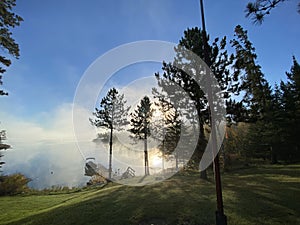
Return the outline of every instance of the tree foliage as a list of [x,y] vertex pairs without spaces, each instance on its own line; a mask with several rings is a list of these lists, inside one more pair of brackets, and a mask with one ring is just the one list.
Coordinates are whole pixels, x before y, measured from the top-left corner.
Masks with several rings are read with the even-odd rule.
[[236,53],[236,59],[234,65],[234,72],[240,75],[241,83],[239,87],[240,92],[244,93],[243,98],[241,102],[242,106],[242,111],[247,113],[239,115],[243,117],[237,120],[249,123],[246,148],[243,149],[247,152],[243,155],[248,156],[256,157],[269,158],[269,155],[273,155],[274,163],[277,159],[275,152],[275,143],[278,139],[274,138],[274,132],[279,131],[276,115],[278,104],[272,89],[265,77],[261,69],[261,67],[257,62],[257,57],[253,44],[249,41],[247,32],[240,26],[235,27],[235,38],[230,42],[235,49]]
[[[253,2],[249,2],[246,7],[245,11],[246,13],[246,17],[250,17],[254,24],[262,24],[262,23],[264,20],[265,16],[270,14],[271,10],[278,6],[279,4],[288,1],[286,0],[256,0]],[[298,11],[300,14],[300,1],[298,4]]]
[[263,118],[270,105],[271,97],[271,88],[268,82],[265,78],[260,66],[256,63],[257,56],[255,52],[255,49],[250,41],[249,41],[247,33],[239,24],[235,29],[235,39],[230,42],[235,49],[236,53],[236,59],[233,67],[234,69],[235,76],[239,76],[241,80],[241,83],[239,87],[239,91],[242,91],[246,94],[244,94],[242,102],[248,110],[249,119],[252,123]]
[[6,176],[0,176],[0,196],[9,195],[15,195],[23,193],[29,191],[28,183],[32,180],[28,178],[22,174],[18,173],[17,173],[15,174],[14,174]]
[[[258,157],[270,160],[271,162],[276,163],[279,159],[284,160],[299,159],[299,142],[297,137],[300,130],[300,103],[299,93],[300,89],[300,67],[294,56],[293,59],[293,65],[290,72],[286,73],[288,82],[281,82],[280,86],[277,85],[273,88],[270,86],[263,73],[260,66],[256,62],[257,56],[255,53],[255,49],[248,38],[247,32],[241,26],[237,26],[235,30],[235,38],[231,42],[236,52],[236,59],[234,65],[234,72],[240,75],[241,83],[238,90],[244,93],[243,100],[238,104],[242,104],[243,114],[234,116],[240,121],[249,123],[248,127],[247,136],[243,149],[247,153],[243,154],[248,157]],[[238,112],[238,110],[233,110],[233,114]]]
[[[12,36],[12,32],[11,31],[14,27],[19,26],[23,19],[12,11],[13,9],[16,5],[16,1],[14,0],[2,0],[0,3],[0,45],[2,52],[0,56],[0,85],[2,85],[2,74],[6,71],[5,67],[9,67],[11,65],[11,61],[8,56],[11,56],[18,59],[19,55],[20,57],[19,51],[19,47],[17,43],[15,41]],[[7,95],[7,93],[2,90],[0,90],[0,95]]]
[[101,127],[110,129],[111,130],[115,129],[120,130],[124,129],[124,127],[123,126],[127,124],[127,115],[130,108],[131,107],[126,107],[126,101],[124,98],[124,94],[119,94],[119,93],[116,88],[111,88],[108,92],[106,96],[102,98],[99,108],[95,108],[95,112],[93,114],[95,118],[94,119],[90,119],[91,123],[97,127]]
[[[207,98],[204,92],[199,85],[189,74],[194,74],[198,76],[203,73],[203,68],[191,59],[189,57],[185,49],[191,51],[201,58],[204,58],[204,48],[203,31],[195,26],[195,28],[187,29],[179,42],[179,45],[175,48],[176,56],[173,62],[163,63],[163,74],[155,73],[159,86],[170,96],[175,95],[178,89],[176,100],[182,102],[182,107],[186,107],[187,100],[185,96],[189,97],[196,110],[200,132],[199,133],[198,144],[195,153],[192,158],[192,160],[198,167],[202,155],[206,146],[207,141],[204,134],[204,127],[206,123],[209,123],[210,115],[210,111]],[[225,37],[220,40],[216,37],[213,42],[208,45],[208,54],[209,62],[206,62],[216,79],[223,93],[224,98],[228,99],[232,93],[237,93],[238,78],[230,75],[230,66],[233,62],[234,56],[227,53],[226,46],[227,42]],[[210,74],[206,73],[201,81],[201,82],[206,83]],[[207,174],[202,170],[201,177],[205,179]],[[177,67],[180,65],[180,68],[185,68],[185,72]],[[209,35],[205,38],[209,41]]]
[[285,148],[289,150],[287,153],[290,159],[292,157],[300,159],[300,145],[299,141],[300,123],[300,66],[295,57],[293,57],[293,64],[289,72],[286,73],[287,78],[287,82],[281,82],[280,87],[280,91],[281,97],[280,101],[281,109],[281,114],[284,122],[282,126],[283,132],[284,134]]
[[112,162],[113,140],[113,130],[122,130],[127,123],[128,125],[127,117],[130,107],[126,107],[126,102],[124,99],[124,94],[120,95],[115,88],[111,88],[105,97],[103,97],[100,103],[100,108],[95,108],[95,112],[93,114],[95,119],[90,119],[91,124],[97,127],[105,128],[110,130],[110,139],[109,146],[110,144],[109,169],[109,178],[111,178],[112,168]]
[[140,103],[131,115],[131,118],[130,123],[131,127],[129,130],[133,135],[133,137],[139,139],[143,139],[144,141],[144,149],[145,175],[149,175],[150,174],[149,169],[148,152],[147,147],[147,140],[148,138],[151,134],[150,125],[152,121],[151,121],[153,114],[153,110],[151,107],[152,104],[148,96],[144,96],[144,97],[140,102]]

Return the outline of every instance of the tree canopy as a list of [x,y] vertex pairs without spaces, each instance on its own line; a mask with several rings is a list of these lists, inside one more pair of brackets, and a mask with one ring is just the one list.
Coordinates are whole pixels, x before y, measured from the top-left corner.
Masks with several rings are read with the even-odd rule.
[[[204,48],[203,31],[196,27],[184,31],[184,36],[180,39],[179,44],[175,49],[176,55],[174,62],[163,63],[163,74],[156,73],[155,75],[158,81],[158,85],[169,95],[173,95],[177,93],[177,101],[182,101],[182,107],[187,107],[187,101],[184,96],[188,95],[195,107],[200,131],[199,133],[198,144],[192,160],[195,166],[198,166],[202,155],[206,146],[207,141],[204,132],[204,127],[206,123],[209,123],[210,115],[210,108],[206,95],[197,82],[186,72],[178,68],[178,64],[182,68],[190,69],[189,74],[202,74],[203,70],[200,65],[196,65],[193,59],[189,59],[185,49],[191,51],[201,58],[204,58]],[[230,67],[234,61],[234,56],[229,54],[226,49],[227,42],[225,36],[222,39],[216,38],[208,45],[208,54],[209,62],[208,66],[214,75],[223,93],[224,98],[227,99],[238,91],[237,87],[238,78],[230,74]],[[203,77],[202,82],[206,83],[211,75],[207,73]],[[202,176],[205,180],[206,176],[205,171],[202,171]],[[209,41],[209,35],[205,39]],[[180,89],[176,88],[175,86],[180,87]]]
[[[23,19],[12,11],[13,9],[16,5],[16,0],[2,0],[0,3],[0,46],[2,51],[0,57],[0,85],[2,85],[3,84],[2,79],[2,75],[6,70],[5,68],[10,66],[11,64],[11,59],[9,59],[9,56],[11,56],[18,59],[20,55],[20,51],[19,46],[16,42],[12,36],[12,31],[11,31],[14,27],[19,26]],[[2,90],[0,90],[0,95],[7,95],[8,93]]]
[[109,155],[109,179],[111,179],[112,169],[112,162],[113,140],[113,130],[122,130],[127,123],[128,125],[127,117],[130,107],[126,107],[126,101],[124,98],[124,94],[120,95],[116,88],[111,88],[105,97],[103,97],[100,103],[100,108],[95,108],[95,112],[93,113],[94,117],[93,119],[90,119],[91,124],[97,127],[102,127],[110,130],[110,139],[109,144],[110,148]]
[[141,98],[140,104],[137,107],[133,113],[131,113],[131,118],[130,123],[131,127],[129,130],[133,135],[134,138],[143,139],[144,141],[144,159],[145,175],[149,175],[150,174],[149,169],[149,162],[148,158],[147,141],[148,138],[151,134],[150,127],[151,121],[153,114],[153,110],[151,107],[152,104],[148,96],[144,96],[142,100]]
[[[246,17],[250,17],[251,19],[254,24],[262,24],[262,23],[264,20],[265,16],[270,14],[271,10],[278,6],[280,3],[287,2],[287,0],[256,0],[253,2],[249,2],[246,7],[245,11],[246,13]],[[300,13],[300,1],[298,4],[298,13]]]

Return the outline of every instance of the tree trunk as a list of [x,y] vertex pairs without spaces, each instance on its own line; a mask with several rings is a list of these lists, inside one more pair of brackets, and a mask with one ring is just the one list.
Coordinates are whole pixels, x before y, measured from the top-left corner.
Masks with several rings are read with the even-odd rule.
[[178,158],[178,153],[176,153],[175,156],[176,168],[176,172],[178,172],[179,168],[178,163],[179,165]]
[[162,173],[164,176],[165,167],[164,162],[165,158],[164,160],[165,156],[165,150],[164,141],[163,139],[163,143],[162,156]]
[[204,180],[208,180],[207,171],[206,169],[200,172],[200,178]]
[[277,156],[276,152],[272,146],[270,146],[271,154],[271,164],[275,164],[278,163]]
[[148,156],[147,145],[147,135],[145,132],[144,136],[145,134],[144,139],[144,149],[145,165],[145,175],[150,175],[149,168]]
[[113,128],[111,128],[110,136],[110,140],[109,145],[110,145],[109,156],[109,180],[111,180],[112,176],[111,178],[112,170],[112,150],[113,140],[112,142],[113,136]]
[[[199,161],[199,163],[197,159],[197,166],[199,166],[202,156],[206,148],[207,142],[207,141],[204,134],[204,124],[201,120],[199,115],[199,127],[200,131],[199,132],[199,136],[198,140],[197,147],[196,151],[198,152]],[[200,178],[204,180],[208,180],[207,171],[206,169],[200,172]]]
[[[196,151],[198,155],[198,157],[196,157],[197,161],[196,162],[199,169],[200,162],[203,154],[206,148],[207,142],[206,137],[205,139],[204,128],[204,122],[202,121],[200,108],[198,107],[197,106],[197,111],[199,126],[199,134]],[[207,171],[206,169],[200,172],[200,178],[204,180],[208,180]]]

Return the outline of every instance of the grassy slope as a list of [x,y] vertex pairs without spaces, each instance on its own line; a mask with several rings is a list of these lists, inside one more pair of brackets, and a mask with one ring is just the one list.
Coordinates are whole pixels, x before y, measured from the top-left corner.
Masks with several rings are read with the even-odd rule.
[[[131,187],[111,184],[102,189],[93,188],[74,193],[50,195],[38,195],[7,197],[0,197],[0,224],[102,224],[106,225],[133,224],[214,224],[215,198],[214,183],[199,180],[197,172],[189,174],[179,174],[165,182],[143,187]],[[225,212],[228,218],[228,224],[244,225],[249,224],[300,224],[299,208],[300,188],[300,164],[291,166],[271,166],[245,169],[228,173],[223,176],[223,189]]]

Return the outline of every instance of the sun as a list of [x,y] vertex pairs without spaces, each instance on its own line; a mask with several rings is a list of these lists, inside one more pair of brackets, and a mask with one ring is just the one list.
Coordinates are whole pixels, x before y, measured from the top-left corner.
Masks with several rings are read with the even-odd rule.
[[151,160],[153,168],[154,167],[161,167],[162,163],[162,159],[157,155],[154,155]]

